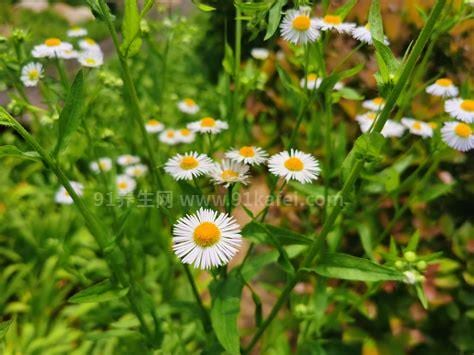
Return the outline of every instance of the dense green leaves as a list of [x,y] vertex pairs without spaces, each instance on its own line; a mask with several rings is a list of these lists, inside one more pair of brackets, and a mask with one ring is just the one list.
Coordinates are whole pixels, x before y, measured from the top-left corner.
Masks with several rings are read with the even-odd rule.
[[397,270],[380,265],[366,259],[360,258],[346,254],[338,253],[328,253],[322,255],[315,267],[306,269],[306,271],[314,272],[322,276],[330,278],[335,278],[348,280],[365,281],[403,280],[403,274]]
[[130,57],[138,53],[142,44],[142,40],[140,37],[140,23],[141,19],[138,8],[137,0],[125,0],[125,11],[123,20],[122,25],[122,29],[123,41],[120,47],[121,53],[126,57]]
[[128,292],[128,288],[123,289],[113,285],[111,281],[107,279],[90,287],[79,292],[69,298],[69,302],[74,303],[92,303],[109,301],[115,299],[125,296]]
[[58,138],[54,153],[57,155],[60,151],[60,150],[66,146],[71,134],[76,131],[80,124],[83,113],[83,107],[85,99],[84,96],[84,74],[83,70],[79,70],[69,91],[62,111],[59,117],[58,130]]

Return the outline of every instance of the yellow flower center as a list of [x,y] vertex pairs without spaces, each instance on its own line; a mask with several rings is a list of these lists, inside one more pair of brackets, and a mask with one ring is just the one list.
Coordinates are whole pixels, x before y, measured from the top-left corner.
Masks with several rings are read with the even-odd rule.
[[451,86],[452,84],[452,80],[451,80],[447,78],[443,78],[436,80],[436,82],[435,83],[440,86],[447,87]]
[[166,136],[169,138],[173,138],[175,134],[175,132],[170,130],[171,131],[167,131],[166,134]]
[[186,136],[190,135],[190,133],[191,133],[189,129],[183,128],[185,129],[181,129],[180,131],[181,135]]
[[199,164],[198,160],[192,156],[187,156],[183,157],[180,163],[180,167],[185,170],[190,170],[196,168]]
[[291,157],[285,161],[284,165],[288,170],[293,171],[299,171],[303,170],[304,166],[303,161],[302,163],[301,159],[295,157]]
[[308,74],[307,79],[308,82],[316,81],[318,77],[317,76],[316,74],[312,73],[310,74]]
[[91,45],[95,45],[96,44],[95,40],[94,40],[90,38],[85,38],[84,40],[87,44]]
[[219,241],[221,237],[221,233],[218,227],[214,223],[210,222],[203,222],[195,228],[193,236],[194,241],[198,246],[203,247],[209,247],[215,244]]
[[31,80],[35,80],[39,78],[39,71],[35,69],[32,69],[28,74],[29,79]]
[[326,23],[334,25],[337,25],[342,23],[342,20],[340,16],[334,15],[325,15],[323,19]]
[[458,136],[463,138],[467,138],[472,134],[472,130],[469,125],[468,125],[464,123],[459,123],[455,128],[455,132]]
[[310,28],[311,22],[309,16],[305,15],[299,15],[293,19],[292,26],[295,30],[300,31],[306,31]]
[[53,47],[58,46],[61,44],[61,40],[57,38],[49,38],[45,40],[44,44],[49,47]]
[[370,30],[370,25],[368,22],[364,27],[368,30]]
[[421,123],[417,122],[415,122],[412,124],[412,128],[416,130],[420,130],[422,126],[421,127]]
[[379,105],[383,104],[385,101],[383,98],[379,97],[375,98],[372,101],[374,104]]
[[147,124],[151,126],[157,126],[161,123],[160,122],[154,119],[152,119],[148,121]]
[[204,127],[214,127],[216,125],[216,121],[212,118],[210,117],[206,117],[202,119],[201,120],[201,126]]
[[96,60],[92,58],[86,58],[86,60],[85,60],[87,64],[91,65],[95,65],[96,64]]
[[367,113],[367,117],[368,119],[373,120],[376,118],[376,114],[372,112],[368,112],[370,113]]
[[474,112],[474,100],[464,100],[460,105],[463,110],[470,112]]
[[221,176],[223,180],[233,180],[239,176],[240,175],[236,172],[232,170],[229,169],[227,170],[222,171]]
[[122,181],[118,183],[118,188],[121,190],[126,189],[128,186],[127,182],[123,181]]
[[253,148],[254,147],[248,146],[243,146],[239,151],[240,155],[241,155],[246,158],[251,158],[255,156],[255,152]]
[[100,163],[99,161],[99,166],[101,170],[104,170],[108,168],[106,167],[108,167],[106,162],[105,161],[101,161]]
[[186,105],[189,106],[195,106],[196,104],[194,100],[190,98],[186,98],[183,100]]
[[439,125],[435,122],[430,122],[428,123],[429,125],[432,129],[436,129],[438,126]]

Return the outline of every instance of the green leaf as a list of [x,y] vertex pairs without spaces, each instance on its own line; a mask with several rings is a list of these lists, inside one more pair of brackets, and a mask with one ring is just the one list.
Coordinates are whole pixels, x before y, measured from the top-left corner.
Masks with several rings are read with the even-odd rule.
[[283,228],[275,226],[268,224],[264,224],[256,222],[251,222],[245,226],[243,232],[242,232],[244,236],[258,243],[267,242],[265,243],[274,244],[270,237],[270,233],[275,241],[282,245],[307,245],[312,244],[313,240],[299,233]]
[[244,283],[239,275],[230,273],[228,277],[222,280],[213,281],[210,286],[212,298],[212,305],[210,315],[213,328],[220,343],[226,351],[232,354],[240,354],[240,340],[237,320],[240,310],[240,301]]
[[233,75],[234,73],[234,58],[233,51],[229,44],[226,41],[225,46],[225,53],[224,58],[222,64],[224,69],[229,75]]
[[277,251],[273,250],[251,258],[246,262],[242,268],[241,273],[242,277],[246,282],[250,282],[265,266],[278,260],[279,255]]
[[10,116],[8,112],[2,107],[0,105],[0,125],[3,126],[12,126],[12,121],[10,121],[14,118],[10,118]]
[[277,0],[271,8],[269,12],[267,30],[265,35],[264,40],[269,40],[267,39],[271,38],[278,28],[280,24],[281,19],[282,15],[282,10],[283,6],[287,3],[287,0]]
[[0,322],[0,339],[4,338],[8,331],[14,320],[12,319],[10,319],[10,320],[2,322]]
[[357,230],[359,234],[361,241],[362,246],[365,252],[370,259],[373,260],[375,259],[373,253],[373,237],[371,227],[369,223],[365,221],[357,224]]
[[120,50],[123,56],[130,57],[138,53],[140,49],[142,42],[140,35],[140,20],[141,20],[137,4],[137,0],[125,0],[125,7],[124,16],[122,24],[122,29],[123,41],[120,47]]
[[420,235],[419,230],[416,230],[414,234],[411,236],[407,246],[404,251],[410,251],[415,252],[417,248],[420,239]]
[[424,309],[428,309],[428,300],[424,291],[422,284],[418,283],[415,286],[417,296],[421,303],[424,308]]
[[348,87],[344,87],[337,92],[345,99],[357,101],[360,101],[364,99],[364,96],[354,89]]
[[54,152],[56,156],[59,152],[67,143],[71,134],[76,131],[79,126],[83,114],[84,94],[84,74],[81,68],[77,74],[67,96],[63,109],[60,114],[58,125],[59,132],[58,133],[58,140]]
[[427,202],[434,200],[442,196],[451,192],[454,186],[453,184],[443,184],[439,183],[441,184],[435,184],[426,189],[423,189],[417,197],[420,201]]
[[348,0],[345,4],[338,8],[335,12],[335,14],[339,16],[343,19],[345,18],[356,4],[357,2],[357,0]]
[[107,301],[119,298],[124,296],[128,293],[129,289],[127,288],[119,288],[113,285],[109,279],[107,279],[77,293],[71,297],[67,300],[72,303],[94,303]]
[[215,7],[205,4],[204,4],[197,0],[192,0],[192,1],[196,6],[198,9],[204,12],[208,12],[215,11],[216,9]]
[[403,280],[403,274],[397,270],[386,267],[373,262],[367,259],[357,257],[346,254],[338,253],[328,253],[322,255],[315,267],[306,269],[305,270],[317,273],[319,275],[330,278],[335,278],[348,280],[369,281]]
[[38,153],[33,151],[25,152],[22,151],[15,146],[13,145],[6,145],[4,146],[0,146],[0,158],[3,157],[7,157],[9,156],[19,158],[27,159],[37,161],[41,161],[40,157]]

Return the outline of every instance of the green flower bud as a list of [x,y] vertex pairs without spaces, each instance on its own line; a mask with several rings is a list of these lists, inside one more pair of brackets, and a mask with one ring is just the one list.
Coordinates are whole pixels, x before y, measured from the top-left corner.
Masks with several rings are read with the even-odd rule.
[[425,270],[427,266],[427,265],[426,261],[420,260],[422,261],[418,261],[416,265],[417,269],[421,270]]
[[409,263],[410,261],[410,263],[415,261],[417,257],[416,253],[411,251],[409,251],[404,253],[404,257]]
[[406,265],[404,261],[400,260],[397,260],[395,263],[395,267],[398,269],[403,269],[405,266]]

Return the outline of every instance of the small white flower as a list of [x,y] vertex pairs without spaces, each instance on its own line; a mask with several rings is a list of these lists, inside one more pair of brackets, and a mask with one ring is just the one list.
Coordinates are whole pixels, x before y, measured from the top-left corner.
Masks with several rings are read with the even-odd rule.
[[191,180],[195,177],[205,174],[209,173],[213,167],[213,162],[207,155],[203,154],[199,154],[196,152],[191,152],[184,154],[178,154],[167,161],[165,165],[165,171],[169,174],[176,180]]
[[376,98],[369,100],[367,100],[363,101],[362,106],[367,109],[373,111],[377,111],[382,110],[385,105],[385,101],[384,99],[380,97],[376,97]]
[[287,11],[287,12],[280,26],[281,34],[284,39],[294,44],[304,44],[316,41],[320,35],[319,31],[317,30],[316,21],[310,18],[310,8],[305,6],[306,7],[300,7],[298,10],[294,9]]
[[38,83],[43,74],[43,68],[42,64],[34,62],[30,62],[22,68],[21,75],[21,80],[25,86],[30,87],[36,86]]
[[459,92],[458,88],[454,85],[451,79],[447,78],[441,78],[437,80],[431,85],[430,85],[426,88],[426,92],[430,94],[435,96],[448,97],[453,97],[457,96]]
[[126,155],[120,155],[117,159],[117,163],[121,166],[127,166],[136,164],[140,163],[140,159],[139,157],[128,154],[124,154]]
[[32,52],[32,56],[36,58],[55,58],[55,57],[59,58],[63,58],[63,52],[73,50],[73,45],[67,42],[64,42],[57,38],[50,38],[45,40],[43,44],[37,45],[33,48]]
[[146,131],[151,134],[156,133],[163,131],[164,127],[164,124],[154,119],[151,119],[146,122],[145,127]]
[[337,15],[327,15],[322,18],[319,18],[315,20],[317,28],[322,31],[334,30],[340,33],[344,33],[351,34],[353,30],[356,26],[354,23],[347,23],[343,22],[341,17]]
[[[373,43],[372,35],[369,28],[369,24],[368,24],[364,26],[359,26],[353,29],[351,33],[354,38],[362,42],[367,44],[372,45]],[[384,41],[384,45],[389,45],[389,41],[385,36]]]
[[259,165],[265,162],[268,157],[268,153],[259,147],[253,146],[244,146],[238,149],[233,149],[225,153],[226,158],[228,158],[237,162],[252,165]]
[[63,51],[62,50],[60,58],[61,57],[63,59],[75,59],[79,57],[79,52],[73,49],[68,49]]
[[88,32],[87,31],[85,28],[77,27],[73,27],[67,31],[67,36],[73,38],[82,37],[86,36]]
[[212,180],[217,184],[221,184],[228,188],[230,184],[239,183],[245,185],[248,183],[249,175],[249,166],[229,159],[223,159],[220,163],[216,163],[210,173]]
[[318,178],[320,172],[319,161],[311,155],[297,150],[292,149],[290,152],[285,151],[269,157],[268,165],[270,172],[277,176],[283,177],[287,181],[292,180],[296,180],[302,183],[308,183]]
[[390,137],[401,137],[404,133],[406,129],[405,126],[399,123],[392,120],[388,119],[385,124],[381,132],[382,135],[387,138]]
[[129,176],[134,178],[138,178],[143,176],[147,173],[148,169],[149,168],[145,165],[141,164],[138,164],[134,165],[126,167],[125,172],[125,174]]
[[194,132],[206,133],[217,134],[223,130],[228,129],[228,123],[220,120],[216,120],[211,117],[205,117],[200,120],[188,124],[187,127]]
[[265,60],[269,57],[270,51],[264,48],[253,48],[251,51],[251,55],[254,59],[261,60]]
[[81,65],[85,67],[95,68],[100,66],[103,65],[103,55],[101,51],[91,50],[86,50],[88,51],[81,52],[79,55],[78,60]]
[[178,102],[178,109],[182,112],[188,114],[193,115],[199,112],[200,108],[193,99],[189,98],[186,98]]
[[355,120],[359,123],[361,130],[363,133],[367,132],[370,128],[377,116],[378,115],[374,112],[370,111],[363,114],[356,115],[356,116]]
[[467,123],[474,123],[474,100],[468,99],[455,98],[445,101],[445,111],[452,117],[458,119]]
[[116,178],[116,185],[118,193],[120,196],[124,196],[131,193],[135,190],[136,186],[136,182],[134,179],[127,175],[118,175]]
[[419,277],[418,274],[413,271],[408,270],[403,273],[405,278],[404,281],[405,283],[410,284],[416,284],[418,280]]
[[90,38],[85,38],[79,41],[79,46],[82,50],[87,52],[90,51],[97,51],[102,52],[101,48],[100,47],[95,40],[94,40]]
[[176,130],[176,134],[178,142],[183,143],[190,143],[194,142],[196,135],[194,132],[186,128],[181,128],[183,129]]
[[474,149],[474,137],[472,129],[468,124],[460,122],[452,121],[445,123],[441,130],[442,139],[447,145],[457,150],[464,152]]
[[179,143],[177,131],[173,129],[167,129],[163,131],[162,131],[159,136],[159,141],[168,145],[175,145]]
[[[56,191],[55,199],[56,203],[60,204],[64,204],[68,205],[73,204],[74,201],[64,186],[61,186],[57,192]],[[72,188],[76,193],[78,196],[82,196],[84,187],[81,183],[73,181],[69,181]]]
[[312,73],[309,74],[305,77],[307,78],[302,78],[300,81],[300,86],[301,88],[305,88],[305,81],[306,83],[306,88],[309,90],[313,90],[319,88],[320,84],[321,86],[322,79],[317,76],[316,74]]
[[410,133],[421,136],[425,138],[428,137],[432,137],[433,133],[433,129],[432,128],[428,123],[410,118],[402,118],[401,121],[402,124],[409,129]]
[[111,159],[107,157],[99,158],[99,159],[100,160],[92,162],[90,165],[91,170],[96,173],[105,172],[109,172],[112,168],[112,161]]
[[226,214],[208,209],[201,208],[194,214],[185,216],[179,219],[173,227],[173,249],[178,258],[185,264],[193,264],[196,268],[207,269],[227,264],[238,251],[241,244],[241,232],[240,227],[234,218]]

